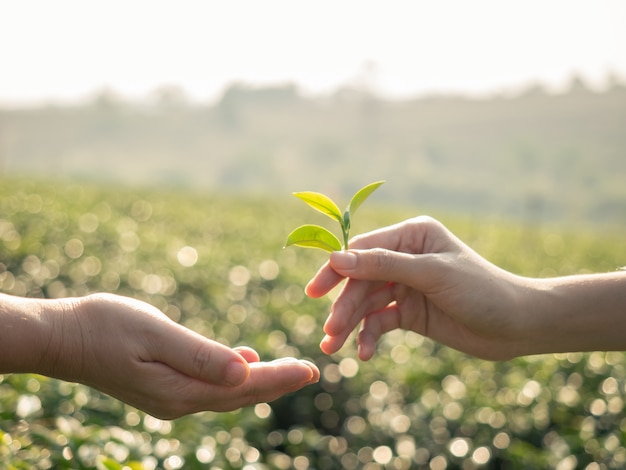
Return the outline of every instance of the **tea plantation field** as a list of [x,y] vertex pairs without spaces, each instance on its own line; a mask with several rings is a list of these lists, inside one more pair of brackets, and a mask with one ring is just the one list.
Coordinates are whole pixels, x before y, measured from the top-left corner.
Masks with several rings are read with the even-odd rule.
[[[477,360],[412,333],[393,332],[380,341],[378,354],[369,362],[358,362],[352,342],[334,356],[324,356],[317,347],[331,299],[308,299],[302,289],[326,256],[322,251],[281,247],[291,229],[303,223],[333,223],[287,194],[273,199],[244,195],[207,194],[6,179],[0,181],[0,291],[21,296],[79,296],[99,290],[145,299],[191,329],[229,345],[250,345],[266,360],[290,355],[314,361],[323,373],[319,383],[275,401],[229,413],[204,412],[172,421],[158,420],[90,388],[34,375],[0,375],[0,468],[213,469],[433,469],[624,468],[626,464],[626,354],[602,352],[536,356],[499,363]],[[626,264],[625,237],[545,227],[532,227],[434,214],[487,259],[523,275],[542,276],[613,270]],[[420,214],[418,209],[379,207],[373,198],[360,210],[353,234]]]

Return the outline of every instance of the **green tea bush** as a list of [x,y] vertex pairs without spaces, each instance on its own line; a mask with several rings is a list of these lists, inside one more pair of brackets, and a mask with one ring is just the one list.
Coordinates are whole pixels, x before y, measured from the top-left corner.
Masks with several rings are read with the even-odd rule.
[[[54,297],[83,295],[100,290],[136,297],[159,307],[170,317],[200,333],[231,346],[248,345],[258,350],[263,361],[290,355],[315,361],[322,373],[320,382],[269,404],[261,404],[230,413],[204,412],[172,421],[159,420],[85,386],[30,374],[0,375],[0,467],[9,469],[46,468],[157,469],[354,469],[537,468],[574,469],[623,468],[626,464],[624,399],[626,392],[626,355],[600,352],[534,356],[500,363],[476,360],[413,333],[394,331],[380,341],[378,354],[366,364],[358,361],[352,343],[333,356],[324,356],[317,347],[331,299],[306,299],[302,288],[326,257],[318,250],[282,250],[284,238],[302,213],[300,204],[251,196],[211,195],[4,179],[0,187],[0,291],[14,295]],[[526,227],[459,218],[444,221],[449,227],[489,260],[521,274],[540,276],[611,270],[626,263],[626,246],[621,239],[599,234],[563,233],[543,227]],[[361,211],[358,232],[398,221],[418,213],[371,206]]]

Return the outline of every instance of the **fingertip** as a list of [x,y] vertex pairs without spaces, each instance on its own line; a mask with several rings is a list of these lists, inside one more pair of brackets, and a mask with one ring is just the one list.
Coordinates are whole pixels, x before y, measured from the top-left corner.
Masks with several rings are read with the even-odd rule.
[[358,260],[356,253],[352,251],[338,251],[331,253],[329,262],[332,268],[338,273],[343,272],[350,272],[356,268]]
[[[301,387],[308,384],[313,383],[318,381],[320,377],[320,371],[312,362],[291,357],[286,357],[284,358],[276,359],[268,363],[275,366],[285,374],[285,378],[289,376],[288,385],[290,387]],[[254,368],[259,367],[263,367],[263,362],[257,365],[253,365]]]
[[259,354],[253,349],[249,347],[245,346],[240,346],[238,347],[232,348],[240,355],[249,363],[259,362],[260,358]]
[[343,278],[333,279],[326,279],[312,278],[305,287],[304,291],[307,296],[311,298],[318,298],[322,297],[332,290],[341,280]]
[[338,342],[336,338],[332,336],[326,335],[320,343],[320,348],[324,353],[329,355],[333,354],[339,350],[342,346],[342,342]]
[[339,336],[342,332],[345,326],[341,324],[337,324],[337,319],[341,320],[341,317],[335,317],[331,312],[323,325],[323,332],[328,336]]
[[305,364],[311,371],[312,375],[309,381],[309,383],[314,383],[318,382],[321,376],[321,374],[318,367],[312,362],[307,360],[301,360],[301,362]]
[[358,347],[357,354],[360,360],[364,361],[368,361],[372,358],[374,354],[374,350],[365,346],[359,345]]
[[373,338],[369,337],[361,331],[357,338],[357,353],[359,358],[363,361],[367,361],[372,358],[375,352],[375,342]]
[[329,333],[328,328],[329,330],[329,324],[331,319],[331,315],[333,314],[329,314],[329,315],[325,321],[323,327],[323,329],[324,333],[328,335]]
[[318,298],[323,296],[333,289],[338,284],[345,278],[333,270],[328,262],[323,266],[322,266],[304,288],[306,295],[312,298]]
[[328,344],[330,339],[328,335],[326,335],[321,341],[319,346],[323,353],[324,352],[326,354],[330,354],[329,349],[329,344]]
[[322,296],[324,294],[317,290],[316,289],[316,280],[315,278],[310,280],[307,284],[304,289],[305,294],[309,297],[312,298],[318,298]]
[[234,360],[229,363],[226,368],[224,375],[224,381],[227,385],[232,386],[236,386],[241,384],[248,378],[250,371],[249,367],[246,361],[238,360]]

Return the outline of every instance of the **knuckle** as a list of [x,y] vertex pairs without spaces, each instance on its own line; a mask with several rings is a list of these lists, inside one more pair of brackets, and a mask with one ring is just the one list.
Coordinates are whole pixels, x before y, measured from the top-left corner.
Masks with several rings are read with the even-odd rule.
[[406,223],[410,230],[423,229],[435,228],[440,226],[440,222],[432,217],[427,215],[421,215],[410,219]]
[[203,377],[209,370],[212,359],[212,355],[213,351],[211,347],[206,346],[205,344],[200,344],[197,348],[193,357],[193,370],[197,377]]
[[377,248],[372,250],[373,252],[374,267],[378,270],[382,270],[387,271],[393,269],[396,264],[396,260],[391,251],[379,248]]

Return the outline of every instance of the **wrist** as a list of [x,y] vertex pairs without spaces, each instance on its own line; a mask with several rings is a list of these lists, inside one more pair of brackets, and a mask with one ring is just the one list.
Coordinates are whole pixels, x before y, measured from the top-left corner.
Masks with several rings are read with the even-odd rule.
[[81,300],[72,298],[44,300],[41,309],[41,319],[44,330],[45,347],[35,373],[70,381],[77,381],[81,374],[83,359],[82,343],[83,335],[79,321]]
[[542,325],[545,320],[537,301],[538,294],[541,290],[540,280],[523,277],[506,272],[499,279],[504,281],[495,291],[500,294],[495,296],[491,300],[496,303],[493,308],[501,319],[499,323],[494,317],[492,328],[496,325],[492,332],[501,352],[501,359],[505,360],[537,353],[537,341],[545,331]]
[[77,354],[81,339],[75,308],[80,303],[73,299],[47,299],[25,298],[0,294],[0,367],[0,373],[33,373],[70,380],[79,372],[78,367],[82,361],[81,354]]
[[521,320],[521,325],[518,338],[520,347],[519,356],[556,352],[552,349],[559,349],[564,346],[558,344],[560,339],[559,335],[555,334],[558,330],[558,322],[555,307],[558,303],[555,299],[548,280],[539,278],[524,278],[520,277],[517,291],[516,302],[518,315]]

